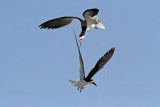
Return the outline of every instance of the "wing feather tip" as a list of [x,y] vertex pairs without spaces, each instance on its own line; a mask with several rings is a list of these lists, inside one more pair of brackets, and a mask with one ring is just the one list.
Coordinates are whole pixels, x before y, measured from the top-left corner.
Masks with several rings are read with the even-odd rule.
[[113,52],[114,54],[115,48],[116,47],[112,47],[109,51],[109,52]]

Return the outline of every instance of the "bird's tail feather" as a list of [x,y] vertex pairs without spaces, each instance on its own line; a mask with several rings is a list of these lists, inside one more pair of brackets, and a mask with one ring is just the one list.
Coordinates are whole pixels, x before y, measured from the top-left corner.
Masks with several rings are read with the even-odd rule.
[[77,87],[78,87],[78,82],[71,80],[68,81],[72,83],[71,84]]
[[97,25],[99,28],[104,29],[105,29],[105,25],[104,27],[103,23],[99,22]]

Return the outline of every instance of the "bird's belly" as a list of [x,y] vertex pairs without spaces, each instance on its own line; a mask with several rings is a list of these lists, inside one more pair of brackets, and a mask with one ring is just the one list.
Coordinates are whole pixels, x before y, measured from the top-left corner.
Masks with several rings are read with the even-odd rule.
[[78,82],[80,87],[83,87],[88,84],[86,81],[83,80]]
[[89,24],[91,25],[87,25],[87,27],[86,32],[95,27],[97,25],[95,24]]

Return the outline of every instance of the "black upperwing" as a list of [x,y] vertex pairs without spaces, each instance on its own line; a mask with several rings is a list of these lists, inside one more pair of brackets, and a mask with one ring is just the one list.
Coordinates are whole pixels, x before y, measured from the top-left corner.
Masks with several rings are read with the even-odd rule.
[[63,27],[71,23],[73,19],[77,19],[81,21],[81,19],[77,17],[62,17],[54,19],[53,19],[45,22],[38,26],[42,29],[42,28],[46,29],[44,28],[50,29],[54,29],[58,28]]
[[99,10],[95,8],[93,9],[89,9],[84,12],[83,15],[85,18],[89,16],[92,17],[93,17],[98,14]]
[[105,55],[98,60],[94,68],[91,70],[86,78],[86,79],[90,79],[101,69],[105,66],[105,65],[110,59],[113,55],[114,53],[115,48],[111,48]]

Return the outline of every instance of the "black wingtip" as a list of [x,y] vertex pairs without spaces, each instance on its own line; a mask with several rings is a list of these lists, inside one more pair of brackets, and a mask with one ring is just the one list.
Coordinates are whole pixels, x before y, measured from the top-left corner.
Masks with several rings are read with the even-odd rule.
[[113,47],[110,49],[114,51],[115,49],[115,47]]
[[115,51],[115,47],[112,47],[109,51],[109,52],[112,51],[114,52]]
[[45,26],[42,24],[38,26],[40,29],[55,29],[57,28],[53,28],[49,26]]
[[50,29],[52,28],[50,26],[46,26],[45,23],[43,23],[37,27],[41,28],[39,29],[47,29],[45,28]]
[[44,28],[42,25],[42,24],[38,26],[40,29]]
[[111,53],[113,56],[115,49],[115,47],[113,47],[106,53]]

